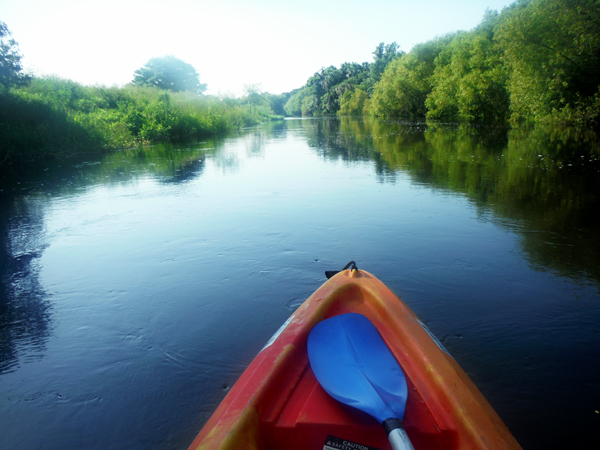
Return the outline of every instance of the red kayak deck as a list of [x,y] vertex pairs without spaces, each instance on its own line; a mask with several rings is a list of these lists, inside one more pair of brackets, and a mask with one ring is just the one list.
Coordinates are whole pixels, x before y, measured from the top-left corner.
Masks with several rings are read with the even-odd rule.
[[318,383],[309,365],[306,343],[309,332],[318,322],[336,315],[351,312],[363,314],[375,325],[405,373],[409,391],[404,421],[405,428],[416,450],[453,449],[517,449],[521,448],[496,413],[457,363],[428,332],[412,311],[379,280],[365,271],[347,270],[334,276],[319,288],[286,322],[247,368],[191,445],[189,449],[308,450],[336,449],[353,450],[391,450],[385,431],[377,421],[364,413],[339,403],[328,395]]

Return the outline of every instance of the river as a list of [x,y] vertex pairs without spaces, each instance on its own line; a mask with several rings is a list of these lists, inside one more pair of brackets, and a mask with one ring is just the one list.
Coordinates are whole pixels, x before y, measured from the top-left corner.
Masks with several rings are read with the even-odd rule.
[[339,269],[351,260],[378,277],[403,299],[460,363],[525,449],[598,448],[600,423],[600,147],[596,134],[567,129],[480,127],[448,124],[402,123],[343,118],[339,119],[294,119],[266,124],[230,136],[186,146],[162,145],[43,165],[32,173],[5,174],[0,187],[0,449],[186,449],[238,376],[287,317],[325,280],[323,271]]

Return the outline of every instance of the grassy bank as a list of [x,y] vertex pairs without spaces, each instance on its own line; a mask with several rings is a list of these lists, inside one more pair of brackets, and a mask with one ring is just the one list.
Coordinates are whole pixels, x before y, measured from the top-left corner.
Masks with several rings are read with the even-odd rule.
[[130,86],[120,87],[84,86],[68,80],[50,77],[33,79],[27,86],[15,88],[0,94],[0,163],[5,164],[31,162],[49,158],[64,157],[74,154],[99,152],[147,143],[201,139],[250,125],[272,117],[272,110],[257,108],[242,99],[222,99],[211,97],[204,97],[185,92],[175,93],[154,88]]

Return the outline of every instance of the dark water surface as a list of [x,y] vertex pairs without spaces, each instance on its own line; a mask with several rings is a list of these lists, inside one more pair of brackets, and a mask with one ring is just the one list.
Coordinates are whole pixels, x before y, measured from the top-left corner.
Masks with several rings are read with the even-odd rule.
[[27,177],[5,178],[0,193],[0,449],[186,449],[234,381],[283,321],[324,281],[323,270],[338,269],[351,259],[386,283],[422,318],[474,381],[525,449],[600,449],[600,156],[597,136],[570,130],[518,129],[389,123],[342,119],[292,120],[259,127],[226,139],[205,142],[186,148],[162,146],[119,152],[100,159],[50,165]]

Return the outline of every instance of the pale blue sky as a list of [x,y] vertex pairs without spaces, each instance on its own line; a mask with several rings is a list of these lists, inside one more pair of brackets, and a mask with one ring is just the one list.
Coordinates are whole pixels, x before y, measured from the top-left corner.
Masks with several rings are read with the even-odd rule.
[[471,29],[480,23],[486,8],[500,10],[515,0],[413,0],[374,0],[358,2],[350,0],[307,0],[301,1],[265,0],[0,0],[0,20],[6,23],[19,45],[26,67],[38,74],[54,74],[86,84],[122,85],[132,80],[134,71],[152,57],[172,54],[194,66],[211,94],[241,94],[245,84],[261,83],[263,90],[273,93],[285,92],[302,86],[310,76],[324,66],[339,66],[344,62],[363,62],[372,60],[372,52],[379,42],[397,42],[402,50],[409,51],[414,45],[453,31]]

